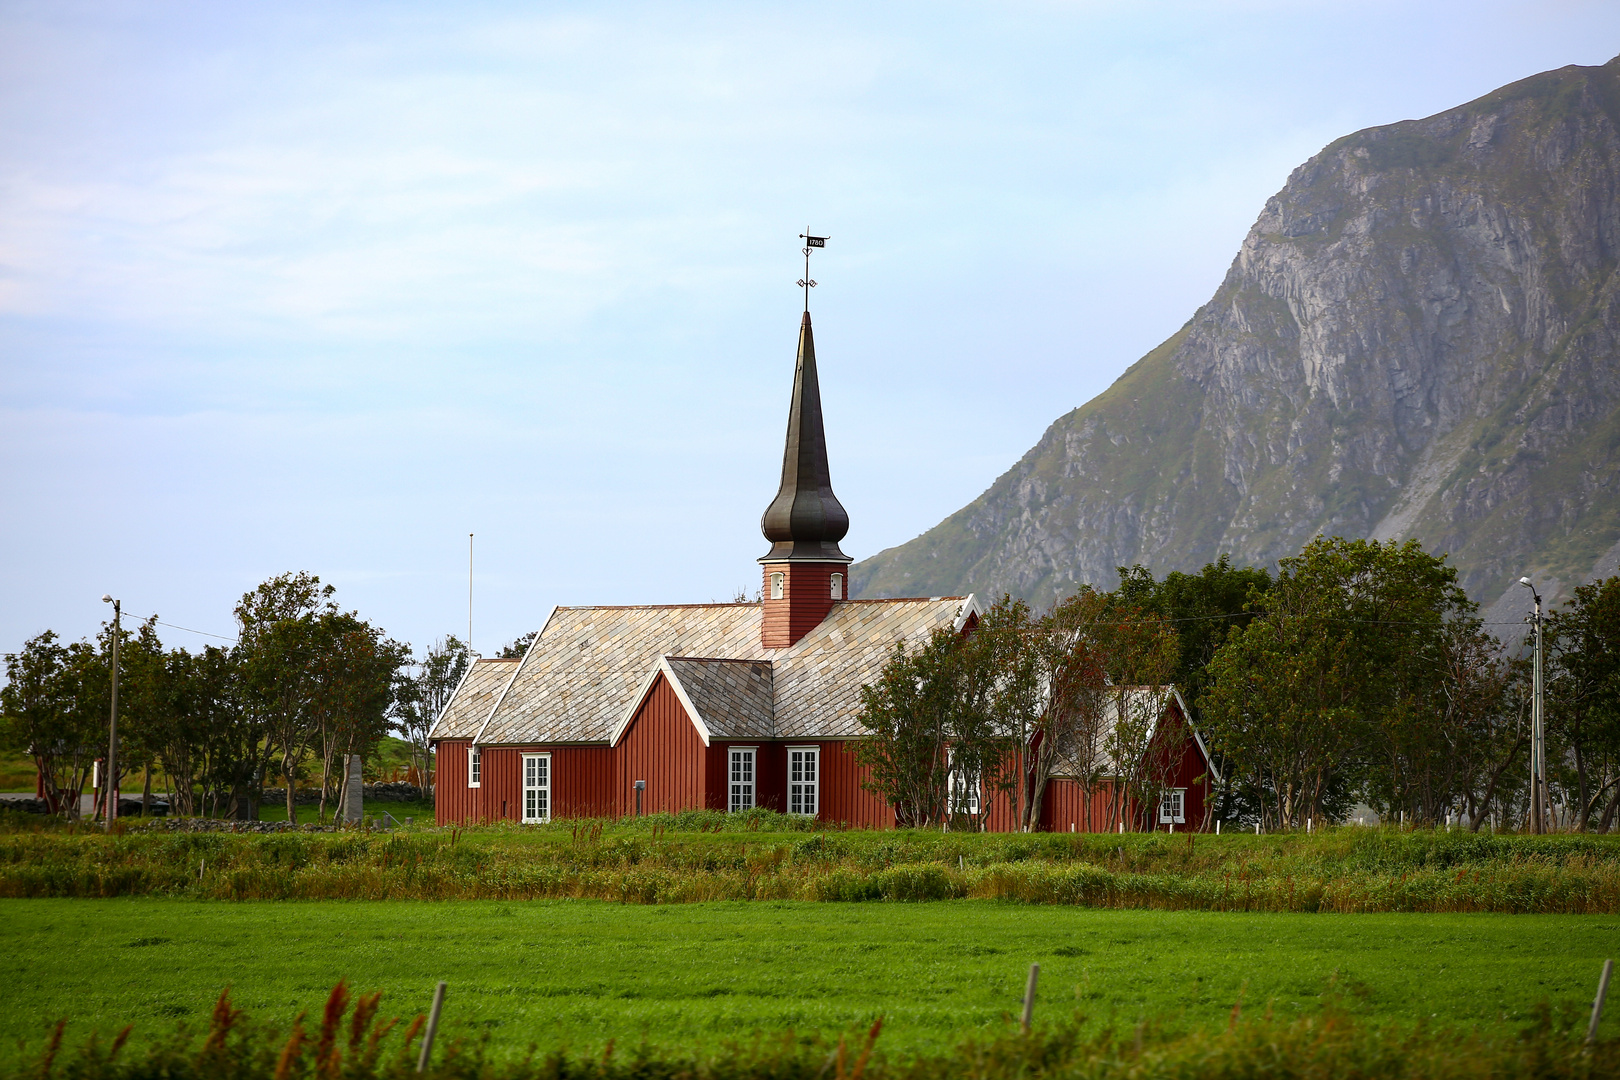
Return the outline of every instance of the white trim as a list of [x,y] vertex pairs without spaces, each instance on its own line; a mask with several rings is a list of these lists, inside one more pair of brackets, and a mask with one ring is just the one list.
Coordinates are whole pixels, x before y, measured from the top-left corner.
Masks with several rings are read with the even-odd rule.
[[956,616],[953,623],[953,632],[961,633],[972,615],[977,615],[982,621],[985,612],[978,602],[975,594],[969,594],[957,609]]
[[557,605],[553,605],[522,658],[517,665],[506,685],[501,691],[479,731],[472,741],[475,746],[481,744],[483,735],[498,710],[536,647],[542,639],[546,629],[558,609]]
[[1220,771],[1214,762],[1204,741],[1194,722],[1192,713],[1176,685],[1171,684],[1170,689],[1180,707],[1184,721],[1192,733],[1208,768],[1217,782],[1222,782],[1222,777]]
[[662,673],[674,691],[705,746],[711,746],[712,733],[668,662],[671,657],[667,654],[659,657],[657,664],[646,675],[612,733],[608,742],[609,748],[616,747],[650,693],[658,675]]
[[[547,824],[552,818],[552,755],[548,752],[522,753],[520,780],[520,824]],[[545,784],[531,787],[528,782],[529,762],[544,760]],[[529,795],[530,791],[544,791],[544,815],[529,817]]]
[[786,586],[786,571],[770,571],[767,576],[768,590],[768,600],[781,600],[785,598]]
[[[785,746],[786,762],[785,791],[786,797],[786,812],[790,815],[813,817],[819,816],[821,805],[820,795],[821,763],[822,750],[819,744]],[[813,755],[814,780],[799,782],[809,789],[808,794],[814,807],[809,810],[793,811],[792,806],[794,780],[792,776],[792,757],[795,752]]]
[[[467,788],[481,788],[481,749],[477,744],[473,743],[467,746]],[[478,779],[474,780],[475,762],[476,760]]]
[[832,572],[829,577],[830,587],[830,599],[836,601],[845,600],[845,574],[840,572]]
[[[1161,791],[1160,804],[1158,812],[1158,823],[1165,824],[1186,823],[1186,788],[1166,788]],[[1165,805],[1166,801],[1173,799],[1174,807],[1168,814]]]

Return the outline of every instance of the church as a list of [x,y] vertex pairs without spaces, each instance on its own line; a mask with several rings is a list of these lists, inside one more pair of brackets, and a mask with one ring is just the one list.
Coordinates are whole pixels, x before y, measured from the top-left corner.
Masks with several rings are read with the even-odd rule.
[[[856,827],[893,828],[894,809],[862,785],[867,775],[856,761],[862,686],[875,681],[897,644],[921,644],[941,627],[969,634],[983,612],[975,596],[859,600],[849,594],[849,558],[839,549],[850,522],[831,485],[811,320],[807,309],[801,320],[780,488],[764,513],[761,600],[748,603],[553,608],[522,659],[476,659],[429,733],[436,757],[436,818],[439,824],[502,821],[539,824],[555,818],[610,817],[699,809],[739,812],[759,807]],[[1157,814],[1169,826],[1203,820],[1211,767],[1177,694],[1156,694],[1153,708],[1168,718],[1154,752],[1168,755],[1176,790]],[[1083,797],[1074,781],[1059,778],[1047,789],[1045,827],[1070,832],[1102,820],[1101,789]],[[1004,794],[989,807],[988,828],[1011,829],[1016,818]]]

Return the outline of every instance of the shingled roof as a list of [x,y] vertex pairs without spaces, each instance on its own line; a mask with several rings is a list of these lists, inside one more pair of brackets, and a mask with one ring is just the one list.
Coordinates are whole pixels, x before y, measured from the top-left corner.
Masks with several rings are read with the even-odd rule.
[[518,659],[476,659],[464,675],[461,683],[433,726],[430,738],[438,739],[474,738],[494,706],[501,692],[519,665]]
[[483,722],[470,730],[463,717],[478,713],[466,682],[433,728],[430,739],[473,738],[481,745],[529,745],[567,743],[609,743],[618,735],[659,669],[672,679],[711,736],[723,738],[844,738],[864,734],[858,722],[861,686],[875,680],[897,643],[917,644],[940,627],[960,629],[978,608],[972,596],[847,601],[836,604],[824,621],[789,648],[772,650],[762,646],[760,604],[726,604],[614,607],[559,607],[553,611],[507,685],[483,697]]
[[[1108,747],[1120,720],[1128,717],[1132,722],[1143,724],[1141,742],[1144,746],[1151,742],[1161,721],[1171,704],[1175,703],[1194,737],[1206,762],[1212,762],[1206,745],[1193,723],[1191,713],[1175,685],[1109,687],[1095,738],[1095,770],[1100,777],[1117,777],[1120,772]],[[1051,774],[1056,777],[1081,778],[1086,772],[1086,758],[1078,739],[1070,737],[1069,745],[1061,745]]]

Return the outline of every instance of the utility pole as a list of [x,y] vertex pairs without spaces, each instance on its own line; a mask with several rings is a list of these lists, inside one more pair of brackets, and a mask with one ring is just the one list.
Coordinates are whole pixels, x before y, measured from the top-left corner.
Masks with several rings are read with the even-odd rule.
[[119,652],[121,633],[121,602],[104,593],[103,602],[111,602],[114,607],[114,619],[111,652],[111,705],[109,746],[104,791],[105,809],[104,818],[106,830],[111,831],[117,816],[117,751],[118,745],[117,726],[118,704]]
[[466,646],[469,657],[474,657],[472,641],[473,593],[473,547],[474,533],[469,532],[469,578],[468,601],[468,630]]
[[1534,639],[1531,756],[1531,833],[1544,834],[1547,830],[1548,799],[1545,751],[1543,619],[1542,598],[1528,577],[1522,577],[1519,583],[1530,589],[1534,601],[1533,626]]

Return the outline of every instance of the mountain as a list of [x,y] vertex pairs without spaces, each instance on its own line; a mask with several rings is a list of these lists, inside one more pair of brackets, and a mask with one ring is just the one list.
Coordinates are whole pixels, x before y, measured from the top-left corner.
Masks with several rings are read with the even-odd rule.
[[921,536],[853,566],[855,596],[1014,593],[1041,604],[1086,582],[1112,588],[1117,566],[1141,563],[1159,572],[1196,569],[1227,551],[1239,562],[1271,566],[1318,534],[1419,540],[1429,551],[1450,553],[1471,595],[1515,612],[1524,605],[1510,584],[1528,572],[1553,596],[1620,561],[1620,59],[1599,67],[1568,67],[1532,77],[1440,114],[1342,137],[1296,170],[1255,221],[1217,292],[1178,332],[1129,368],[1106,392],[1055,421],[1031,450],[977,499]]

